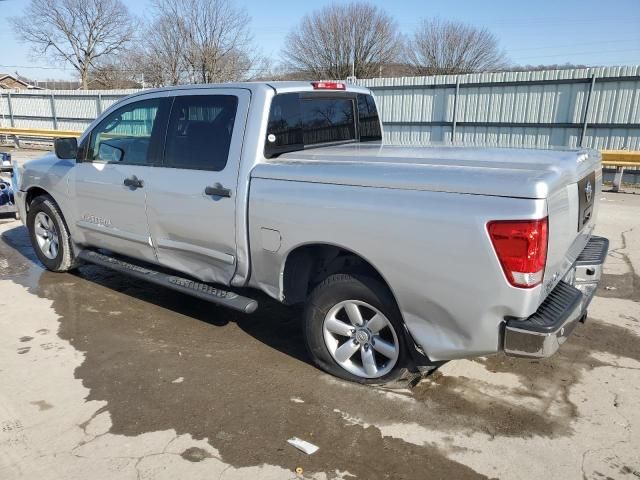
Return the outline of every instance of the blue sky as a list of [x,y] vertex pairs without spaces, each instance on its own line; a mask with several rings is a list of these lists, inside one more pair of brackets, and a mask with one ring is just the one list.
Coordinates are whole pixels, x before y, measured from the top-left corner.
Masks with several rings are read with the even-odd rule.
[[[408,34],[415,28],[422,17],[437,17],[462,21],[490,29],[498,38],[502,47],[513,62],[520,64],[548,64],[568,62],[591,65],[640,65],[640,0],[534,0],[526,2],[519,0],[400,0],[390,1],[370,0],[374,4],[383,8],[395,18],[401,31]],[[236,0],[236,4],[246,9],[252,19],[252,30],[256,44],[264,54],[277,60],[286,33],[306,13],[331,2],[319,0],[308,2],[297,0]],[[74,78],[74,72],[69,68],[63,69],[46,59],[32,57],[28,46],[17,43],[7,17],[19,14],[26,5],[28,0],[5,0],[0,3],[0,72],[18,72],[34,79],[61,78]],[[148,0],[126,0],[125,4],[137,15],[142,16],[149,8]]]

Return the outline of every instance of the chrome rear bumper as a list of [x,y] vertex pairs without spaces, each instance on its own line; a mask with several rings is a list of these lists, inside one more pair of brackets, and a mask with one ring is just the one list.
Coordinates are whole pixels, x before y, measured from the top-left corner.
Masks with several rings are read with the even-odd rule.
[[576,261],[574,268],[554,289],[547,297],[535,313],[526,319],[511,319],[506,322],[503,347],[506,355],[531,358],[543,358],[553,355],[566,340],[578,323],[586,318],[586,312],[598,286],[602,273],[602,267],[606,258],[609,243],[606,238],[593,236]]

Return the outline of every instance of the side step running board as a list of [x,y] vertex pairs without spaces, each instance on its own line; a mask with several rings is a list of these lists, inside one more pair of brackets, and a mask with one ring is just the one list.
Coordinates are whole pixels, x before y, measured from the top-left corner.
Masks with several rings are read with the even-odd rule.
[[225,291],[207,284],[165,273],[141,266],[91,250],[81,250],[77,256],[84,261],[98,265],[159,285],[229,308],[246,313],[253,313],[258,307],[258,301],[237,294],[233,292]]

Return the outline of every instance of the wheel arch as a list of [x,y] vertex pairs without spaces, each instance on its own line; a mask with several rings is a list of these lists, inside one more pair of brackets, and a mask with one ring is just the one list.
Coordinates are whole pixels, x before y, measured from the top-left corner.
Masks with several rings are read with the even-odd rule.
[[281,301],[286,304],[293,305],[302,303],[317,284],[321,283],[326,277],[334,273],[359,273],[375,278],[387,289],[399,312],[401,321],[404,327],[403,332],[410,346],[410,355],[414,365],[426,365],[432,367],[438,364],[429,359],[428,354],[419,347],[408,328],[396,295],[391,285],[377,267],[367,258],[341,245],[324,242],[310,242],[295,246],[287,254],[280,271],[280,291]]
[[338,244],[323,242],[311,242],[297,245],[288,252],[281,268],[280,277],[281,299],[287,304],[295,304],[303,302],[313,288],[328,276],[335,273],[357,273],[366,274],[375,278],[383,284],[389,291],[397,305],[397,298],[390,284],[377,267],[366,257],[350,249]]
[[[43,196],[47,196],[51,198],[56,205],[60,212],[61,218],[65,225],[66,229],[70,232],[69,225],[66,217],[62,209],[62,206],[50,191],[40,186],[35,185],[30,187],[26,190],[25,203],[25,212],[27,217],[30,209],[30,206],[36,198]],[[28,217],[24,219],[26,224]]]
[[[38,186],[32,186],[25,190],[24,207],[28,217],[24,220],[29,233],[34,250],[40,261],[49,270],[56,272],[66,272],[77,267],[79,263],[74,252],[75,246],[66,220],[61,207],[57,200],[52,196],[48,190]],[[50,257],[40,248],[36,246],[34,237],[36,233],[34,226],[37,216],[42,212],[51,218],[57,231],[58,245],[58,251],[54,257]],[[35,201],[39,198],[43,199],[38,202]]]
[[51,197],[59,207],[59,204],[51,193],[45,189],[39,186],[31,186],[26,190],[25,205],[25,209],[28,214],[31,204],[37,197],[45,195]]

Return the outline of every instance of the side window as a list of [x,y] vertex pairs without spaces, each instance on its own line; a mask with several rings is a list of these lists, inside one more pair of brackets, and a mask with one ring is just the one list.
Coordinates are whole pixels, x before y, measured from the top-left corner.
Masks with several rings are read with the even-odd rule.
[[118,109],[109,115],[96,126],[92,132],[86,159],[92,161],[100,161],[104,162],[142,165],[152,163],[152,159],[148,159],[151,139],[161,101],[161,99],[152,99],[132,103]]
[[190,169],[219,171],[224,169],[227,163],[238,103],[238,98],[233,95],[199,95],[195,96],[179,96],[175,98],[171,112],[167,132],[164,165],[168,167]]
[[375,103],[373,98],[371,95],[363,94],[357,94],[358,107],[359,125],[360,141],[364,142],[369,141],[378,141],[382,140],[382,135],[379,118]]

